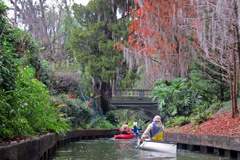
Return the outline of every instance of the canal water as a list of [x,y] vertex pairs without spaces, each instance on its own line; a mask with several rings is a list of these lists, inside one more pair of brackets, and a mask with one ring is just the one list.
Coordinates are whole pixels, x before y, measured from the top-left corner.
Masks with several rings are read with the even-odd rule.
[[103,139],[98,140],[82,140],[77,142],[73,142],[66,145],[62,147],[57,150],[55,156],[51,160],[224,160],[216,156],[210,155],[206,155],[198,153],[194,153],[186,151],[177,151],[177,158],[167,157],[163,157],[157,152],[151,151],[147,151],[136,149],[136,140],[123,140]]

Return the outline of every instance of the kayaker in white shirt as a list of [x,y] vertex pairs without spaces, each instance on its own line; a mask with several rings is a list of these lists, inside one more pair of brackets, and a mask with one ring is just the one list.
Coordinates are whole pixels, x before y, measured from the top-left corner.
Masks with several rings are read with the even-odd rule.
[[152,123],[148,125],[147,129],[146,129],[142,135],[140,142],[142,142],[147,139],[150,139],[152,141],[159,141],[163,140],[163,133],[164,127],[161,121],[161,117],[158,115],[156,115],[153,119]]

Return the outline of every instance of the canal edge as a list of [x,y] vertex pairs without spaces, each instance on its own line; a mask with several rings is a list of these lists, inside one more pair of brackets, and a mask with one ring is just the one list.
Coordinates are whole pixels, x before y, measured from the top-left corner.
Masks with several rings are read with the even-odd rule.
[[204,135],[197,135],[178,133],[166,132],[165,131],[164,136],[165,141],[177,144],[177,149],[180,150],[188,150],[193,152],[197,152],[207,154],[212,154],[230,159],[235,159],[240,160],[240,137],[230,137],[224,136]]
[[52,133],[48,133],[48,134],[37,137],[33,137],[25,140],[23,140],[17,143],[7,144],[0,145],[0,160],[47,160],[51,158],[55,152],[57,148],[70,142],[89,139],[107,138],[111,138],[112,137],[117,133],[116,129],[112,129],[108,130],[104,129],[89,129],[87,130],[76,130],[69,132],[68,133],[64,135],[60,135]]

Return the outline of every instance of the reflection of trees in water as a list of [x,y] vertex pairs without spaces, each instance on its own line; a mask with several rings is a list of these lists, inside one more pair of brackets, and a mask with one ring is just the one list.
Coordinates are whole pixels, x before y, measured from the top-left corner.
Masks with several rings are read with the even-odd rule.
[[[57,150],[57,156],[53,159],[56,160],[176,160],[176,158],[171,158],[161,157],[161,153],[157,152],[146,151],[138,149],[135,148],[136,144],[136,140],[113,140],[107,139],[105,140],[84,140],[77,142],[68,144],[65,146]],[[216,160],[220,158],[215,156],[214,156],[195,153],[189,152],[184,152],[180,151],[177,156],[177,160],[201,160],[205,159],[212,160]]]

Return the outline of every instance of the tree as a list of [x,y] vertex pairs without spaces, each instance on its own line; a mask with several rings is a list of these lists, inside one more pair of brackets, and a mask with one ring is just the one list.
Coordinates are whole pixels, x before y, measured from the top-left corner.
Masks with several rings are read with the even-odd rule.
[[73,5],[74,17],[78,23],[76,27],[72,31],[70,37],[69,48],[73,55],[82,66],[83,78],[87,76],[87,82],[90,83],[94,79],[100,79],[112,85],[113,88],[119,74],[118,70],[123,67],[123,57],[118,50],[115,49],[115,46],[118,41],[123,41],[127,38],[127,34],[126,28],[128,23],[128,19],[122,18],[118,19],[117,14],[118,5],[117,1],[109,0],[94,0],[89,2],[87,6],[79,5]]
[[201,51],[199,52],[201,57],[207,61],[219,67],[221,70],[220,74],[227,83],[230,84],[231,91],[232,107],[232,116],[235,117],[239,113],[237,103],[237,91],[238,87],[237,84],[239,80],[240,58],[240,32],[239,28],[240,26],[239,22],[240,6],[240,2],[236,0],[232,0],[226,1],[218,0],[212,1],[206,0],[200,1],[196,1],[197,9],[197,17],[195,22],[196,36],[196,44],[200,47]]
[[[151,87],[156,79],[163,79],[170,80],[180,76],[181,77],[186,77],[188,69],[188,64],[192,60],[188,58],[190,54],[190,47],[187,42],[187,38],[184,33],[179,31],[178,24],[182,23],[183,16],[185,13],[182,8],[186,5],[181,3],[183,1],[171,0],[156,0],[142,1],[138,0],[140,1],[135,1],[137,7],[132,11],[132,20],[129,26],[129,36],[128,40],[130,47],[125,50],[125,57],[129,59],[129,63],[145,64],[145,77],[147,77],[147,86]],[[135,58],[137,62],[130,62],[135,60]],[[132,59],[131,56],[135,56]],[[189,8],[192,6],[190,4]]]
[[54,0],[54,5],[47,4],[47,0],[39,0],[35,1],[29,0],[9,0],[13,6],[14,10],[14,15],[13,20],[15,25],[24,28],[24,30],[30,32],[34,38],[39,41],[42,48],[41,52],[42,57],[50,61],[55,61],[66,60],[67,56],[64,44],[67,36],[65,33],[66,28],[64,28],[65,19],[70,13],[68,1],[64,0],[60,1]]
[[[138,6],[132,13],[132,21],[129,27],[130,34],[128,41],[130,46],[131,47],[125,50],[125,57],[130,61],[137,61],[144,64],[151,75],[146,77],[152,77],[153,81],[157,79],[172,79],[176,77],[187,76],[188,66],[192,56],[200,56],[204,61],[199,62],[202,66],[206,62],[220,68],[216,70],[207,69],[231,85],[232,115],[234,117],[238,114],[237,99],[237,83],[239,79],[240,57],[240,42],[239,19],[240,2],[236,0],[232,0],[228,1],[224,0],[156,0],[143,1],[137,0],[135,2]],[[152,65],[157,61],[158,65]]]

